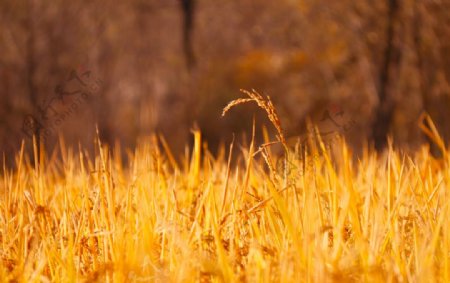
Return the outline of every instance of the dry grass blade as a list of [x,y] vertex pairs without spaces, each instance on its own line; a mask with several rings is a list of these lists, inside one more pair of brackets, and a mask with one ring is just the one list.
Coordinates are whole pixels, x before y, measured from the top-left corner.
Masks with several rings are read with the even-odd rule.
[[419,126],[426,135],[429,138],[435,143],[436,143],[444,156],[445,158],[447,151],[446,153],[446,148],[445,143],[441,136],[439,134],[436,127],[429,114],[425,113],[424,113],[420,116],[419,121]]

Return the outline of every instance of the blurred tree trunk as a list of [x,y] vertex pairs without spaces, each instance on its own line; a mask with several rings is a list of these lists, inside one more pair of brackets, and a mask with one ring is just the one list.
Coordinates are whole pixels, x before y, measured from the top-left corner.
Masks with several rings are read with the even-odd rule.
[[196,0],[180,0],[181,7],[183,15],[183,47],[187,68],[190,69],[195,66],[195,57],[193,52],[192,43],[192,35],[194,24],[194,15],[195,5]]
[[198,102],[198,97],[196,93],[193,89],[195,78],[194,74],[190,71],[196,66],[196,60],[193,49],[192,42],[192,36],[194,28],[194,18],[196,10],[197,0],[180,0],[180,6],[183,18],[182,31],[182,37],[183,51],[185,59],[187,72],[186,80],[183,84],[183,86],[180,91],[180,97],[186,97],[185,104],[183,107],[183,114],[180,122],[183,124],[182,128],[187,129],[191,128],[193,121],[195,121],[197,116]]
[[[27,17],[25,20],[25,27],[27,32],[26,45],[25,63],[26,73],[26,84],[28,93],[32,108],[32,113],[31,126],[33,130],[33,134],[36,140],[38,147],[42,146],[41,145],[41,128],[40,117],[38,101],[38,90],[35,82],[35,78],[37,65],[36,59],[37,60],[35,47],[36,45],[35,30],[36,20],[35,22],[36,12],[36,0],[28,0],[27,13]],[[37,163],[40,159],[40,149],[37,152]]]
[[98,66],[102,66],[101,78],[103,82],[99,90],[100,96],[95,99],[95,105],[96,121],[101,141],[104,142],[110,146],[114,146],[114,136],[116,133],[114,129],[115,116],[111,108],[110,96],[112,91],[111,87],[114,74],[114,52],[110,42],[101,34],[101,30],[98,28],[96,32],[98,36],[101,48],[101,53],[97,58]]
[[[419,80],[420,92],[422,100],[422,106],[424,110],[433,117],[433,114],[429,111],[434,111],[431,107],[431,102],[429,98],[429,94],[427,90],[430,86],[427,82],[424,72],[424,59],[422,49],[422,39],[421,30],[422,18],[420,14],[420,4],[418,0],[414,0],[414,9],[413,34],[414,47],[417,59],[417,69]],[[438,153],[438,149],[434,142],[426,135],[424,135],[426,140],[430,146],[430,150],[435,157]]]
[[377,150],[381,150],[386,146],[387,140],[386,140],[392,120],[393,112],[393,102],[392,98],[388,96],[391,83],[391,78],[390,74],[394,64],[396,48],[394,43],[395,31],[395,23],[399,8],[397,0],[388,0],[388,12],[386,32],[386,45],[384,50],[383,61],[380,72],[378,95],[379,105],[377,111],[375,120],[372,129],[372,136]]
[[[442,42],[446,42],[448,37],[445,28],[441,29],[449,18],[446,12],[441,14],[442,11],[446,11],[449,9],[442,3],[428,3],[425,1],[414,0],[414,18],[412,30],[414,47],[413,46],[417,61],[417,69],[423,110],[428,113],[435,124],[444,141],[448,140],[448,129],[446,121],[449,118],[446,114],[450,100],[449,91],[445,91],[445,85],[448,81],[445,68],[448,64],[446,61],[446,51],[440,52],[440,46],[442,49]],[[429,145],[430,151],[434,157],[442,157],[442,153],[438,145],[432,139],[425,135],[426,140]],[[444,41],[437,40],[431,48],[427,43],[427,39],[431,35]],[[432,16],[434,24],[428,21]],[[438,78],[441,73],[441,82]]]

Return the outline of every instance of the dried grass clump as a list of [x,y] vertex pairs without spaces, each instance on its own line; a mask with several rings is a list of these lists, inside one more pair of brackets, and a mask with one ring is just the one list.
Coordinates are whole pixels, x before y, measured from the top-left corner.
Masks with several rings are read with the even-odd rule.
[[[200,131],[194,130],[194,147],[180,160],[175,159],[165,139],[154,136],[138,146],[129,156],[130,164],[124,167],[118,149],[111,151],[97,140],[95,156],[90,157],[82,150],[67,149],[61,144],[61,158],[52,157],[33,162],[31,157],[46,156],[42,147],[35,146],[34,156],[25,155],[24,146],[17,155],[14,169],[3,166],[0,178],[0,282],[306,282],[450,282],[450,171],[448,151],[431,121],[424,116],[426,121],[421,126],[443,152],[441,160],[431,156],[427,146],[408,156],[391,147],[381,155],[367,148],[356,164],[344,141],[339,142],[340,156],[334,157],[323,145],[320,155],[313,156],[306,151],[302,160],[293,155],[288,166],[294,164],[304,169],[299,176],[293,167],[288,176],[277,167],[266,168],[276,158],[265,145],[261,149],[262,155],[256,155],[253,142],[240,153],[233,152],[233,143],[229,147],[228,159],[222,155],[215,157],[203,147]],[[246,93],[250,98],[236,100],[226,107],[224,114],[233,106],[250,101],[255,102],[268,113],[277,129],[278,142],[283,142],[281,123],[269,98],[264,99],[254,91]],[[232,163],[236,159],[247,161]]]

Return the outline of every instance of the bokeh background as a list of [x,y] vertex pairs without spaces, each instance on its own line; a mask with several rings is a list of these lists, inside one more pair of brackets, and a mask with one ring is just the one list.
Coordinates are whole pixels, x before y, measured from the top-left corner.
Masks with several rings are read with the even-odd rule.
[[228,101],[242,96],[238,89],[253,89],[272,98],[280,114],[287,136],[299,135],[304,131],[306,116],[323,122],[324,113],[345,113],[346,119],[352,120],[351,129],[344,132],[355,147],[370,139],[377,148],[383,148],[386,134],[391,134],[396,144],[413,148],[427,140],[417,125],[422,111],[429,113],[446,139],[450,138],[450,0],[408,0],[355,1],[307,0],[130,0],[126,1],[4,0],[0,2],[0,150],[10,153],[18,148],[21,140],[37,132],[50,149],[61,136],[69,144],[91,148],[98,128],[103,141],[112,144],[118,142],[124,147],[133,148],[138,140],[152,133],[162,133],[175,152],[182,152],[190,140],[190,129],[199,127],[213,152],[221,142],[228,143],[232,135],[250,131],[254,114],[259,127],[268,122],[261,111],[251,106],[239,106],[222,119],[221,112]]

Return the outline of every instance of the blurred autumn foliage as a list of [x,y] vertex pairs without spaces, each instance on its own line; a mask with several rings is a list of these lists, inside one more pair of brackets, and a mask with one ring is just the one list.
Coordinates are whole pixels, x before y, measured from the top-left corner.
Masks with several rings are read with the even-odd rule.
[[[70,144],[91,147],[97,124],[103,141],[113,144],[117,141],[125,147],[133,147],[139,138],[154,132],[161,132],[176,151],[182,151],[196,123],[213,149],[223,141],[229,141],[232,132],[238,133],[251,130],[252,116],[256,115],[258,126],[265,122],[262,113],[251,107],[234,108],[224,119],[220,117],[221,110],[229,101],[239,96],[239,89],[255,89],[264,95],[270,95],[281,115],[287,136],[301,135],[307,115],[318,120],[330,105],[338,105],[356,122],[353,129],[346,134],[355,147],[370,138],[378,149],[384,148],[386,135],[391,134],[397,144],[413,147],[426,140],[417,125],[421,112],[428,112],[447,141],[450,136],[449,111],[450,99],[450,1],[438,0],[329,1],[285,0],[274,1],[202,0],[141,0],[115,1],[19,0],[0,2],[0,150],[9,152],[17,149],[24,138],[24,126],[34,128],[39,123],[41,134],[51,127],[43,141],[51,148],[61,135]],[[77,94],[88,93],[87,100],[72,107]],[[82,77],[98,82],[93,92]],[[44,112],[55,116],[45,119]]]

